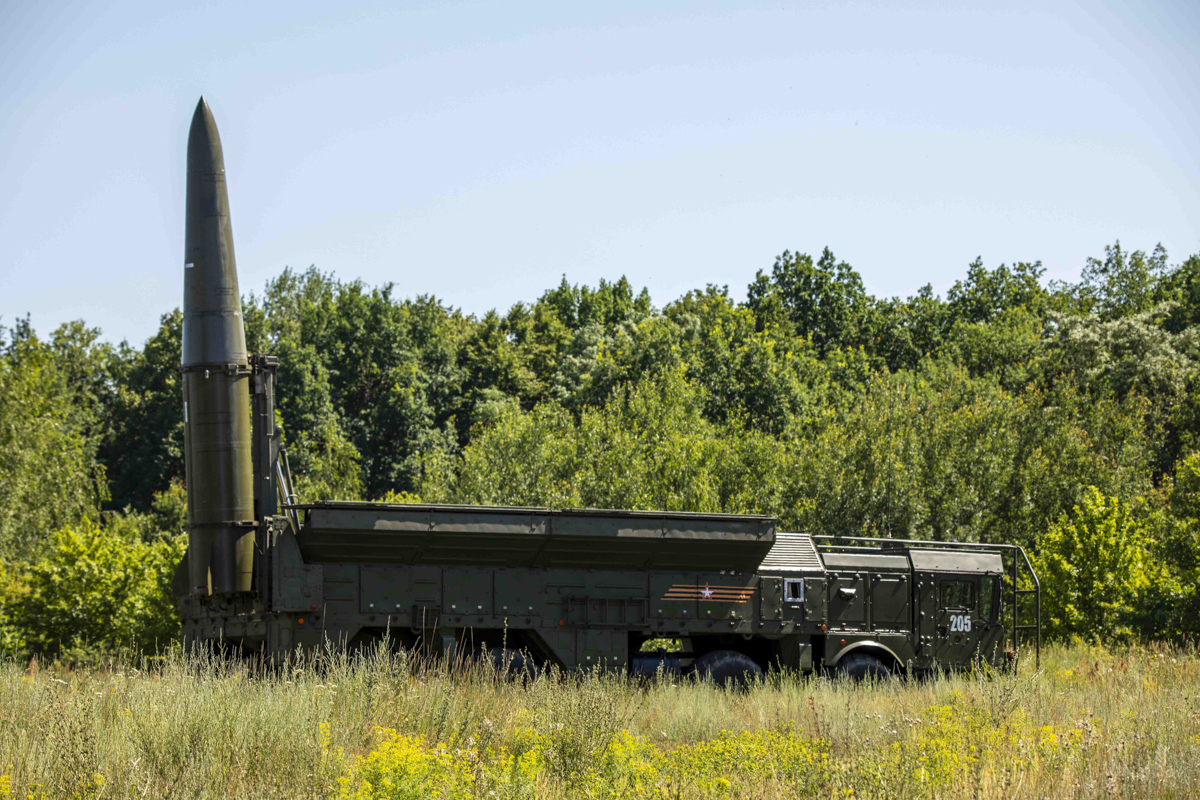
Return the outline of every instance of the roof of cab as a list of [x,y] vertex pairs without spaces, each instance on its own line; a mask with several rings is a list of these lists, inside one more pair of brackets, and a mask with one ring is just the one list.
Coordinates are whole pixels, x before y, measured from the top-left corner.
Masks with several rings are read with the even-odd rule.
[[909,559],[903,554],[872,552],[826,552],[821,554],[827,570],[871,570],[908,571],[910,567]]
[[996,574],[1004,574],[1002,555],[996,552],[928,549],[920,548],[912,548],[910,554],[914,570],[927,571]]

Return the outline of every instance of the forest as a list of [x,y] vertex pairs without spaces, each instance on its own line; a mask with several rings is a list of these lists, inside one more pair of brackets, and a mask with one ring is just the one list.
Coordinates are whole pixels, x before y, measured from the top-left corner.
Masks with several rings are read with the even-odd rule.
[[[1117,242],[1085,262],[1078,283],[1047,281],[1040,261],[988,267],[978,258],[941,297],[928,285],[907,299],[874,297],[856,270],[826,249],[818,257],[785,251],[756,275],[739,303],[724,286],[699,287],[659,309],[625,277],[593,287],[563,281],[529,302],[475,317],[430,296],[400,297],[403,284],[372,287],[311,268],[285,271],[242,300],[250,350],[279,356],[278,416],[302,500],[345,499],[769,513],[784,530],[1019,544],[1030,550],[1046,588],[1044,623],[1050,637],[1091,642],[1195,641],[1200,629],[1200,254],[1173,262],[1163,248],[1130,251]],[[98,652],[163,649],[178,635],[170,578],[186,543],[178,308],[142,346],[109,343],[82,319],[40,335],[29,317],[0,326],[0,653],[71,659]]]

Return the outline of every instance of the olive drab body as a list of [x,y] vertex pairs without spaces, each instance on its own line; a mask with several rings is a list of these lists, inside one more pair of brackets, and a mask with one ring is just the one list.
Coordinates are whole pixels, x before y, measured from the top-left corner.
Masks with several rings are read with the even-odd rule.
[[251,450],[250,371],[242,317],[222,148],[216,125],[207,103],[201,98],[194,114],[188,139],[182,356],[185,432],[185,467],[188,492],[188,592],[196,595],[250,592],[255,516]]
[[[184,267],[183,372],[189,547],[174,579],[186,647],[230,647],[275,661],[328,646],[399,645],[450,659],[489,648],[514,652],[523,666],[616,670],[644,674],[688,672],[717,679],[769,669],[839,670],[850,676],[900,670],[917,672],[962,667],[980,660],[997,666],[1011,664],[1021,644],[1040,644],[1040,589],[1031,564],[1021,547],[831,537],[778,531],[772,516],[617,510],[482,507],[344,502],[303,504],[296,498],[275,421],[275,358],[246,352],[221,143],[210,110],[201,99],[188,139],[187,222]],[[679,643],[671,652],[654,649],[665,639]]]

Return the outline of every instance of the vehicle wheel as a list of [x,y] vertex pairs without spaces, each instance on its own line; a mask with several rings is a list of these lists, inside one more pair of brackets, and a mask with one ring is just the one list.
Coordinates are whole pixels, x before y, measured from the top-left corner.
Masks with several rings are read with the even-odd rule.
[[487,652],[498,675],[525,683],[535,681],[540,673],[539,667],[526,651],[506,648],[492,648]]
[[764,673],[757,663],[747,656],[739,652],[727,650],[720,650],[707,653],[697,658],[692,665],[690,673],[698,680],[710,680],[715,684],[722,687],[736,687],[743,688],[762,679]]
[[892,677],[892,671],[885,663],[875,656],[867,653],[851,653],[840,660],[835,669],[837,675],[855,681],[860,681],[865,679],[882,680]]

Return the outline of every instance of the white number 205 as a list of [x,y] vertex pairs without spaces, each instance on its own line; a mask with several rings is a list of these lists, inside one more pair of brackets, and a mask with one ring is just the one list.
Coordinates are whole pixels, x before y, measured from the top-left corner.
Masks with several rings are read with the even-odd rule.
[[972,622],[969,615],[950,615],[950,632],[971,632]]

